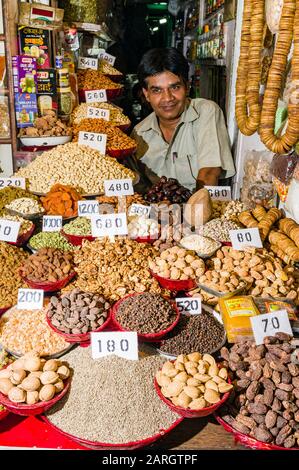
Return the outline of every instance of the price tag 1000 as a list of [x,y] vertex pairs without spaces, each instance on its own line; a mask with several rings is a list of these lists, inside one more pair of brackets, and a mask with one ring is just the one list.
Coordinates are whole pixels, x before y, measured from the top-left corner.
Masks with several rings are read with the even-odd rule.
[[15,243],[17,240],[21,224],[20,222],[8,220],[6,219],[0,218],[0,240],[2,241]]
[[100,52],[99,57],[102,60],[104,60],[108,62],[109,64],[113,66],[115,62],[116,58],[116,57],[109,54],[105,51],[101,51],[103,52]]
[[186,313],[194,315],[199,314],[200,314],[202,310],[201,301],[199,298],[194,298],[184,297],[180,298],[175,298],[176,304],[180,312],[181,313],[185,314]]
[[13,177],[9,178],[0,178],[0,189],[1,189],[8,186],[8,187],[11,186],[24,189],[26,188],[26,185],[25,178],[16,178]]
[[133,185],[131,179],[120,179],[118,180],[105,180],[104,183],[104,187],[105,195],[108,196],[124,196],[133,195],[134,193]]
[[130,206],[128,215],[131,216],[135,215],[140,216],[148,217],[151,211],[151,207],[150,206],[146,206],[141,204],[136,204],[134,203]]
[[27,309],[31,310],[36,309],[42,309],[43,307],[44,295],[44,291],[40,289],[19,289],[18,292],[18,299],[17,308],[20,309]]
[[98,60],[97,58],[85,57],[81,57],[80,55],[78,62],[78,69],[89,69],[98,70]]
[[244,247],[249,246],[258,248],[262,248],[263,246],[258,228],[251,228],[249,229],[245,229],[231,230],[229,231],[230,237],[232,244],[233,249],[238,250],[242,250]]
[[95,215],[99,213],[99,202],[95,200],[88,200],[84,201],[78,201],[78,216],[85,217],[89,217],[93,215]]
[[227,200],[231,200],[231,188],[227,186],[205,186],[205,187],[209,192],[211,199],[218,200],[223,200],[223,201]]
[[122,235],[128,235],[127,218],[125,213],[118,213],[116,214],[103,214],[96,216],[91,216],[91,221],[92,237],[100,237]]
[[94,103],[103,102],[107,102],[107,94],[105,89],[101,89],[99,90],[85,91],[85,98],[87,103]]
[[280,310],[275,312],[258,315],[250,318],[252,328],[256,344],[257,345],[262,344],[265,337],[268,336],[274,336],[276,333],[281,332],[293,335],[287,311],[285,310]]
[[43,216],[43,223],[42,230],[45,232],[58,232],[61,230],[62,226],[62,216]]
[[80,131],[79,133],[79,137],[78,141],[79,145],[85,145],[97,150],[105,156],[106,150],[107,135],[98,133]]
[[91,333],[91,339],[92,355],[93,359],[95,359],[110,355],[116,355],[123,358],[131,360],[138,360],[138,345],[137,332],[101,332],[97,333]]
[[110,110],[108,109],[104,109],[96,107],[88,107],[87,110],[87,118],[99,119],[103,119],[107,121],[109,121],[110,117]]

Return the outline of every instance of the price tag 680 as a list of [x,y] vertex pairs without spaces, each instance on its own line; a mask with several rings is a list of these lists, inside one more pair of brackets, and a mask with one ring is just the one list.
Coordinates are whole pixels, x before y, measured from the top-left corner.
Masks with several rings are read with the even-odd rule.
[[99,213],[99,202],[95,200],[87,200],[85,201],[78,201],[78,216],[83,217],[89,217],[91,216]]
[[17,240],[21,224],[20,222],[4,219],[0,218],[0,240],[2,241],[15,243]]
[[87,118],[99,119],[103,119],[107,121],[109,121],[110,117],[110,110],[108,109],[104,109],[97,107],[88,107],[87,110]]
[[101,90],[97,90],[85,91],[85,95],[86,101],[88,103],[90,103],[107,102],[107,94],[105,89],[99,89]]
[[96,216],[91,216],[91,222],[92,236],[97,237],[114,236],[119,235],[119,236],[128,234],[127,219],[125,213],[118,213],[116,214],[103,214]]
[[181,298],[176,298],[175,301],[178,308],[180,312],[181,313],[185,314],[186,313],[194,315],[199,314],[201,313],[202,309],[201,304],[201,300],[198,298],[183,297]]
[[121,179],[117,180],[105,180],[104,183],[104,187],[105,195],[109,197],[110,196],[122,196],[133,195],[134,191],[132,181],[131,179]]
[[231,188],[228,186],[205,186],[205,187],[209,192],[211,199],[218,200],[223,200],[223,201],[227,200],[231,200]]
[[18,299],[17,308],[20,309],[27,309],[31,310],[36,309],[43,309],[44,291],[40,289],[19,289],[18,292]]
[[258,248],[262,248],[263,246],[258,228],[231,230],[229,232],[232,245],[233,249],[240,250],[244,249],[244,247],[249,246]]
[[85,145],[97,150],[104,155],[105,155],[106,149],[107,135],[98,133],[80,131],[79,133],[79,137],[78,141],[79,145]]
[[62,226],[62,216],[43,216],[43,223],[42,230],[45,232],[58,232],[61,230]]
[[135,216],[133,215],[148,217],[151,211],[151,207],[150,206],[146,206],[141,204],[136,204],[134,203],[130,206],[128,215],[131,216]]
[[258,315],[250,318],[252,328],[256,344],[257,345],[262,344],[265,337],[268,336],[274,336],[276,333],[281,332],[293,335],[287,311],[285,310],[280,310],[275,312]]
[[131,360],[138,360],[138,347],[137,332],[98,332],[100,333],[93,332],[91,335],[91,339],[92,355],[93,359],[95,359],[110,355],[116,355],[123,358]]
[[0,189],[1,189],[8,186],[8,187],[11,186],[24,189],[26,188],[25,179],[26,178],[16,178],[13,177],[9,178],[0,178]]
[[85,57],[81,57],[80,55],[78,62],[78,69],[90,69],[97,70],[98,68],[98,60],[97,58]]

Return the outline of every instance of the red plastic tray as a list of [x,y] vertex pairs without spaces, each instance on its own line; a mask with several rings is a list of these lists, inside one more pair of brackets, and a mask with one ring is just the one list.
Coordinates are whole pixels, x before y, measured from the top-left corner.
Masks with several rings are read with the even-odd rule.
[[62,230],[60,231],[61,235],[65,237],[68,241],[70,243],[75,246],[81,246],[84,240],[92,241],[96,240],[94,239],[96,238],[90,235],[82,236],[70,234],[67,233]]
[[33,224],[30,230],[24,233],[20,236],[18,237],[16,242],[8,242],[9,244],[14,245],[19,247],[26,243],[32,235],[35,229],[35,225]]
[[109,156],[115,158],[120,159],[124,158],[133,154],[137,147],[135,146],[127,149],[114,149],[116,150],[111,149],[107,149],[106,152]]
[[[106,89],[107,98],[108,100],[112,100],[116,98],[122,94],[123,92],[123,87],[119,88],[111,89]],[[86,102],[86,98],[85,93],[87,91],[94,91],[94,89],[82,89],[78,91],[79,95],[79,98],[80,102]]]
[[55,282],[42,282],[30,280],[23,276],[21,276],[24,281],[28,284],[28,286],[34,289],[41,289],[45,291],[46,292],[54,292],[60,290],[66,286],[76,275],[76,272],[72,272],[69,276],[63,279],[59,280]]
[[186,291],[191,290],[197,287],[197,283],[194,279],[184,280],[173,280],[164,278],[156,274],[151,270],[150,271],[151,275],[156,279],[162,287],[172,291]]
[[[160,340],[165,337],[168,333],[174,329],[178,322],[180,318],[180,313],[176,305],[176,303],[167,298],[163,296],[164,299],[168,301],[176,312],[177,316],[175,320],[168,328],[157,333],[153,333],[143,334],[137,332],[138,339],[145,342],[154,342]],[[129,331],[122,327],[116,319],[117,310],[123,301],[128,298],[134,296],[141,295],[144,293],[136,293],[132,294],[129,294],[124,297],[114,304],[111,310],[111,326],[115,327],[120,331]]]
[[1,421],[7,417],[9,415],[10,411],[6,409],[1,411],[0,412],[0,421]]
[[140,243],[147,243],[152,244],[156,241],[158,240],[158,235],[157,233],[157,237],[153,237],[149,236],[145,237],[140,237],[132,238],[132,240],[133,240]]

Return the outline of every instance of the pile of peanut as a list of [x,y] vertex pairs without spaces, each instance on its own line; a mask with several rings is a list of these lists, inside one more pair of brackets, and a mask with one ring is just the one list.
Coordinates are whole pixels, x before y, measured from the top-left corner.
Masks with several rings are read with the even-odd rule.
[[71,117],[72,123],[76,126],[84,119],[88,117],[87,114],[88,107],[97,107],[95,108],[105,109],[110,111],[109,122],[112,126],[130,125],[130,121],[128,117],[123,114],[120,108],[117,107],[110,103],[102,102],[104,103],[94,103],[90,104],[86,103],[82,103],[74,109]]
[[195,252],[175,246],[161,252],[154,260],[149,260],[149,268],[156,274],[166,279],[179,280],[195,279],[203,274],[205,270],[205,264],[203,260],[196,256]]
[[20,269],[21,276],[31,281],[54,282],[66,278],[73,270],[73,254],[70,252],[65,252],[52,248],[42,248],[35,254],[31,255]]
[[114,82],[103,74],[96,70],[88,69],[83,70],[78,70],[77,74],[78,80],[78,90],[89,90],[110,89],[120,89],[124,87]]

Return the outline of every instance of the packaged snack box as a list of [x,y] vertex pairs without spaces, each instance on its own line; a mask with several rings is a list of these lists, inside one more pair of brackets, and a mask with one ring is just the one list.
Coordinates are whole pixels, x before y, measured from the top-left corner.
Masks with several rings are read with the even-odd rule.
[[57,113],[58,106],[57,89],[56,76],[56,72],[54,68],[50,69],[43,69],[37,71],[37,94],[38,110],[40,115],[43,116],[46,110],[53,110]]
[[36,118],[38,117],[37,102],[36,94],[26,93],[15,93],[15,107],[17,126],[18,128],[27,127],[32,127]]
[[30,56],[20,55],[12,57],[12,63],[14,91],[16,93],[33,93],[33,94],[37,92],[37,77],[36,75],[37,71],[37,67],[36,58]]
[[49,31],[39,28],[33,28],[25,26],[21,26],[19,29],[19,44],[20,54],[24,54],[36,58],[37,64],[37,68],[44,68],[46,69],[51,67],[50,61],[49,44],[50,40]]

